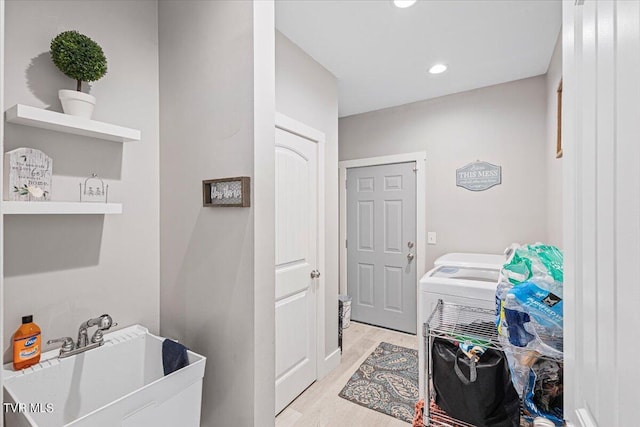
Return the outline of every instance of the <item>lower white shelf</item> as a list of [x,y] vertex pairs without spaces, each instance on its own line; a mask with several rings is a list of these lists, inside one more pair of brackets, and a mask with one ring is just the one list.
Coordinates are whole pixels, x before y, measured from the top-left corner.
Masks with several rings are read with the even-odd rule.
[[1,212],[6,215],[45,214],[122,214],[122,204],[118,203],[66,202],[35,202],[13,201],[2,201]]

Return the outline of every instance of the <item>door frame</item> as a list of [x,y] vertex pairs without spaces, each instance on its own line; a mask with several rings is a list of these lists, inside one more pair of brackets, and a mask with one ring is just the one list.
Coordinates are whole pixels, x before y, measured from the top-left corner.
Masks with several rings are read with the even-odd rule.
[[316,290],[316,381],[324,376],[331,367],[325,366],[329,360],[325,355],[325,229],[325,151],[326,139],[324,133],[305,124],[280,113],[275,112],[275,128],[294,134],[317,144],[317,208],[318,212],[317,223],[317,269],[322,273],[317,280]]
[[[5,41],[5,0],[0,0],[0,111],[5,111],[4,104],[4,71]],[[3,313],[0,317],[0,342],[4,343],[3,330],[4,332],[4,310],[5,304],[4,300],[3,267],[4,258],[3,253],[3,240],[4,232],[3,225],[4,221],[0,221],[0,313]],[[0,153],[4,153],[4,119],[0,123]],[[3,219],[3,186],[0,185],[0,219]],[[0,370],[0,390],[4,390],[2,373]],[[0,178],[3,178],[3,166],[4,162],[0,162]],[[0,403],[3,403],[3,394],[0,394]],[[0,417],[0,426],[3,425],[2,417]]]
[[[426,272],[426,163],[427,155],[425,151],[409,153],[340,161],[339,166],[339,281],[339,290],[341,294],[347,294],[348,287],[347,278],[347,268],[348,264],[346,243],[347,237],[347,196],[346,185],[348,169],[360,167],[376,166],[412,162],[416,163],[416,294],[416,305],[419,295],[418,283],[420,279]],[[416,319],[418,323],[417,332],[420,333],[420,321]]]

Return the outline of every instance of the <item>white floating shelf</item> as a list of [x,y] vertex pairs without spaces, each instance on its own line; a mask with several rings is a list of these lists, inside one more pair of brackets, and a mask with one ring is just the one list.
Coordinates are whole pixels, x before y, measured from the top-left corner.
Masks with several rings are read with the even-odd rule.
[[8,215],[12,214],[16,215],[23,214],[112,214],[122,214],[122,204],[118,203],[68,202],[35,202],[13,201],[2,201],[1,212]]
[[85,136],[111,141],[120,142],[128,142],[140,140],[141,136],[140,130],[128,128],[120,126],[56,112],[21,104],[17,104],[6,111],[6,118],[7,122],[51,130],[61,132]]

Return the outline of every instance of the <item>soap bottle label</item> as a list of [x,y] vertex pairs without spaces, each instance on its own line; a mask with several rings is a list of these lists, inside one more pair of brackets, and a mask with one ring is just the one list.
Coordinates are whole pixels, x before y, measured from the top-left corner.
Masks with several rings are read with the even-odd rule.
[[13,358],[20,361],[24,361],[40,355],[41,338],[40,333],[37,334],[32,336],[19,339],[15,340],[14,345],[15,351],[17,354],[17,358]]

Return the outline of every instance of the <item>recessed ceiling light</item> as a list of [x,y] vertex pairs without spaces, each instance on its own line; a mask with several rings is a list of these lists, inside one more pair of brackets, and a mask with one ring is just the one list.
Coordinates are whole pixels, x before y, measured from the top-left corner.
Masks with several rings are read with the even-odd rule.
[[442,73],[447,70],[447,65],[443,64],[435,64],[429,69],[429,73],[434,74],[438,74]]
[[417,0],[393,0],[394,5],[399,8],[407,8],[415,4]]

